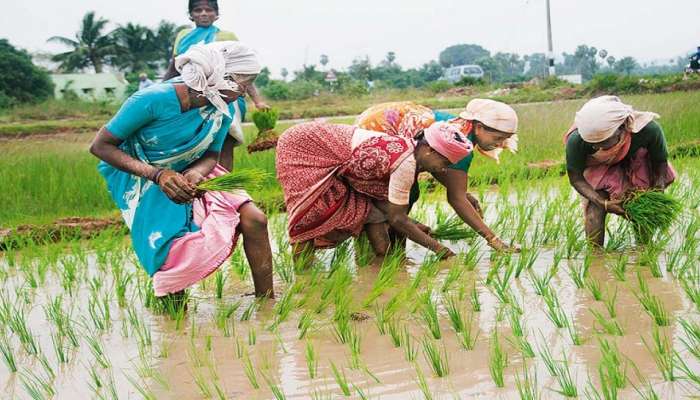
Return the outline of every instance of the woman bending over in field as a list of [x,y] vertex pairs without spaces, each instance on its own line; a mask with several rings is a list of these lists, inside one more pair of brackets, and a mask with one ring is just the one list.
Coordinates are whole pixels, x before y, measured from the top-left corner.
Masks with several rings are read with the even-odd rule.
[[663,190],[675,180],[676,174],[668,160],[668,152],[664,134],[659,124],[654,121],[659,116],[651,112],[638,112],[615,96],[603,96],[588,101],[576,114],[574,124],[565,136],[567,173],[571,184],[583,197],[585,228],[587,239],[592,243],[600,247],[604,244],[606,215],[610,213],[625,216],[622,204],[625,195],[632,191],[654,188]]
[[[445,121],[456,126],[468,139],[480,153],[498,161],[501,150],[505,148],[515,152],[517,148],[517,130],[518,120],[517,115],[511,107],[503,103],[484,99],[475,99],[469,102],[465,110],[456,117],[450,114],[433,110],[411,102],[394,102],[375,105],[363,112],[356,120],[356,125],[361,128],[383,132],[390,135],[412,138],[418,132],[440,121]],[[483,222],[483,214],[478,200],[468,192],[468,173],[475,154],[471,151],[467,156],[450,165],[447,169],[431,173],[445,187],[448,202],[462,220],[483,237],[492,248],[503,251],[519,251],[518,245],[508,246]],[[420,193],[416,182],[411,190],[410,206],[417,201]]]
[[257,296],[273,296],[272,275],[272,260],[265,216],[245,193],[236,194],[217,192],[198,193],[195,186],[206,179],[221,175],[226,172],[217,162],[223,141],[230,127],[234,111],[232,104],[260,69],[255,52],[239,42],[220,42],[208,45],[196,45],[175,60],[182,77],[152,86],[131,96],[107,125],[99,131],[89,150],[102,161],[98,168],[131,233],[134,249],[143,268],[152,277],[156,296],[175,294],[180,299],[184,290],[214,272],[233,252],[239,233],[244,236],[244,249],[250,264]]
[[450,165],[466,157],[472,150],[472,143],[453,125],[444,123],[434,124],[409,138],[389,135],[352,126],[321,123],[306,123],[291,128],[282,134],[277,145],[277,175],[284,192],[289,217],[288,230],[296,260],[315,249],[333,247],[351,236],[356,236],[365,230],[374,251],[381,259],[389,248],[388,225],[413,241],[447,258],[455,254],[423,231],[407,217],[410,191],[419,171],[442,172]]

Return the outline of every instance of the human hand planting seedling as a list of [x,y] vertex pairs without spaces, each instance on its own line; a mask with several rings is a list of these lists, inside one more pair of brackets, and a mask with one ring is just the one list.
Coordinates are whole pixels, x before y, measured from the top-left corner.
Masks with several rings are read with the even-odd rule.
[[632,194],[624,200],[622,207],[627,217],[632,223],[638,236],[644,240],[648,240],[657,232],[666,232],[681,213],[683,207],[680,202],[664,192],[653,190],[648,191],[639,191]]
[[255,190],[259,188],[264,180],[269,176],[269,174],[259,169],[246,169],[244,170],[237,170],[205,181],[198,184],[196,188],[203,191],[214,191],[231,192],[242,189]]

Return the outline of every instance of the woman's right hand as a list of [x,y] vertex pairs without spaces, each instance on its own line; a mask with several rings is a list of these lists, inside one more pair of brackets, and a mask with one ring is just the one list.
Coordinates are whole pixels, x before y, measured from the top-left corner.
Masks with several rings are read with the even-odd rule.
[[521,253],[521,248],[518,244],[508,245],[499,238],[495,237],[488,241],[488,245],[493,249],[499,252],[512,253]]
[[457,255],[448,248],[443,246],[441,249],[436,252],[436,253],[441,261],[449,259],[456,256]]
[[174,202],[180,204],[191,202],[196,196],[197,192],[195,187],[181,174],[172,170],[164,170],[159,175],[157,183],[163,192]]
[[605,210],[606,212],[622,216],[626,216],[626,212],[622,206],[623,202],[623,200],[613,200],[615,201],[608,200],[604,205]]

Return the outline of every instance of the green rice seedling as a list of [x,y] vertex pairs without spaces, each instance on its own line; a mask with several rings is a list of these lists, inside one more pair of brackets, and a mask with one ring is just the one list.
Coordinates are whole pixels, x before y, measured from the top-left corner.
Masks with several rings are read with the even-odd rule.
[[205,181],[197,185],[197,189],[205,191],[213,191],[232,192],[240,189],[251,191],[259,190],[264,182],[271,175],[260,169],[251,168],[247,169],[236,170],[226,174]]
[[55,355],[58,362],[64,364],[68,362],[68,355],[67,350],[64,343],[63,338],[60,334],[56,334],[52,333],[51,335],[51,339]]
[[440,289],[443,294],[448,292],[452,287],[457,282],[463,277],[466,271],[464,264],[458,263],[451,267],[443,282],[441,289]]
[[589,275],[585,280],[584,284],[591,294],[595,301],[602,301],[602,292],[600,284],[600,281]]
[[452,328],[458,333],[462,332],[465,328],[465,324],[464,319],[462,308],[460,307],[458,298],[454,295],[447,295],[443,297],[444,299],[444,303],[446,311],[447,311]]
[[354,239],[354,243],[355,261],[358,267],[364,267],[370,264],[374,257],[374,252],[372,248],[371,244],[365,232],[363,232],[358,238]]
[[683,329],[687,339],[681,338],[681,342],[684,344],[688,351],[698,359],[700,359],[700,324],[681,318],[679,320],[680,324]]
[[612,343],[602,337],[597,340],[599,341],[601,356],[599,367],[601,372],[601,376],[605,376],[609,381],[613,385],[619,389],[625,388],[627,381],[627,364],[623,361],[623,357],[614,342]]
[[583,289],[585,286],[585,281],[587,274],[586,263],[585,261],[579,266],[575,263],[569,263],[568,273],[574,283],[578,289]]
[[467,271],[474,271],[480,260],[480,254],[481,244],[472,244],[466,252],[460,255],[460,263],[464,266]]
[[432,281],[439,271],[438,268],[440,262],[440,258],[435,255],[429,255],[420,266],[418,270],[411,283],[411,289],[418,289],[421,285],[421,284],[427,280]]
[[260,386],[257,377],[256,371],[248,352],[245,352],[242,359],[244,372],[248,380],[253,388],[257,390]]
[[3,331],[0,335],[0,353],[2,354],[3,360],[9,371],[13,373],[17,372],[17,363],[14,355],[14,351],[9,340]]
[[677,377],[674,372],[675,365],[672,345],[670,339],[664,334],[663,334],[658,326],[654,326],[652,332],[652,344],[651,346],[643,336],[642,340],[645,346],[652,356],[665,381],[675,381]]
[[524,249],[520,254],[517,265],[515,271],[515,278],[519,278],[523,270],[531,271],[531,269],[537,259],[539,255],[539,251],[535,248],[531,249]]
[[248,336],[247,334],[248,340],[248,345],[251,346],[255,346],[257,342],[257,333],[255,328],[256,327],[251,325],[248,330]]
[[525,363],[523,365],[522,374],[516,373],[515,377],[516,385],[520,399],[523,400],[537,400],[541,399],[542,395],[538,387],[537,380],[537,371],[534,367],[531,372]]
[[96,337],[90,335],[86,335],[84,338],[89,349],[95,360],[101,367],[106,369],[110,368],[111,364],[108,359],[106,355],[100,339]]
[[377,302],[374,306],[375,325],[377,326],[379,333],[383,336],[386,334],[388,321],[390,321],[386,315],[385,308],[380,306]]
[[195,383],[199,391],[202,396],[202,398],[209,399],[213,397],[213,394],[209,384],[203,373],[200,368],[195,368],[192,372],[192,376]]
[[361,352],[361,335],[355,330],[353,330],[353,334],[350,338],[348,345],[351,355],[351,369],[359,369],[362,364],[360,356]]
[[430,366],[436,377],[446,377],[449,373],[449,365],[447,353],[444,347],[441,353],[438,347],[431,339],[431,338],[427,336],[423,338],[422,343],[423,353],[426,361]]
[[260,302],[259,300],[255,300],[250,302],[241,315],[240,320],[241,322],[250,320],[250,319],[255,312],[259,307],[260,306]]
[[314,323],[313,315],[311,311],[305,311],[302,315],[297,326],[299,330],[298,337],[299,341],[300,340],[304,339],[309,331],[312,327]]
[[124,372],[125,376],[130,383],[137,391],[140,395],[142,399],[147,400],[157,400],[155,395],[148,387],[147,383],[137,378],[132,377]]
[[404,258],[400,252],[393,250],[387,254],[371,290],[369,294],[365,299],[363,303],[363,307],[367,307],[375,301],[386,289],[392,285],[399,270],[399,268]]
[[231,304],[225,305],[220,305],[217,309],[214,318],[217,327],[223,331],[224,337],[231,337],[233,333],[233,323],[232,318],[235,313],[241,306],[241,301],[236,302]]
[[653,387],[650,382],[647,380],[640,383],[640,387],[638,387],[632,383],[632,385],[641,400],[660,400],[659,395],[655,391]]
[[54,397],[56,393],[50,378],[41,376],[33,371],[26,369],[20,373],[20,378],[22,385],[29,396],[33,399],[46,399]]
[[700,311],[700,281],[697,279],[681,279],[680,281],[681,285],[685,292],[688,298],[695,304],[696,308]]
[[541,347],[538,343],[537,347],[539,355],[546,367],[551,376],[554,377],[558,374],[558,370],[556,365],[556,361],[551,353],[549,346],[542,333],[540,331],[541,342],[543,343]]
[[432,400],[433,398],[432,393],[422,370],[418,364],[415,364],[416,373],[417,375],[417,379],[416,383],[421,391],[425,400]]
[[275,314],[275,319],[272,325],[267,329],[273,330],[276,328],[288,318],[295,305],[293,301],[294,290],[290,289],[291,290],[286,291],[282,297],[278,300],[274,307]]
[[605,298],[602,300],[608,312],[609,318],[616,318],[616,305],[618,290],[617,286],[614,286],[614,290],[611,290],[608,285]]
[[578,396],[578,390],[576,384],[576,379],[572,377],[570,367],[568,363],[568,358],[565,352],[563,354],[563,359],[555,364],[556,373],[555,378],[559,385],[559,390],[554,390],[563,396],[570,398],[574,398]]
[[428,292],[418,298],[421,304],[420,314],[427,328],[435,339],[441,339],[442,337],[437,309],[437,305],[432,298],[432,293]]
[[525,358],[535,358],[535,353],[530,342],[529,342],[525,336],[520,337],[514,336],[511,338],[507,337],[506,339],[511,346],[516,350]]
[[551,273],[555,270],[549,270],[542,276],[538,276],[531,268],[528,272],[528,277],[535,291],[538,296],[543,296],[549,290],[549,286],[550,282],[554,275]]
[[387,331],[391,340],[393,347],[397,348],[401,347],[402,343],[402,331],[401,327],[398,322],[394,320],[390,320],[386,325]]
[[464,349],[468,351],[473,350],[476,344],[480,331],[478,325],[475,328],[473,322],[474,316],[473,312],[469,318],[469,320],[465,322],[462,331],[457,333],[458,342]]
[[611,265],[611,271],[614,277],[619,281],[626,281],[626,276],[627,266],[629,262],[629,258],[626,254],[622,254],[617,258],[616,262]]
[[522,324],[520,320],[520,316],[517,312],[510,308],[508,313],[511,329],[513,336],[520,337],[524,337],[524,330]]
[[131,281],[133,276],[131,273],[124,272],[122,269],[118,269],[119,273],[114,275],[114,287],[118,305],[120,308],[124,308],[127,304],[126,297],[127,292]]
[[330,361],[331,369],[335,380],[344,396],[348,397],[352,395],[349,387],[348,381],[346,377],[344,369],[342,368],[339,370],[333,362],[334,361]]
[[260,370],[260,375],[262,376],[268,387],[274,396],[275,400],[285,400],[286,396],[283,390],[277,382],[268,374],[264,373]]
[[305,347],[305,357],[307,368],[308,373],[311,380],[315,379],[318,375],[318,355],[311,341],[307,340]]
[[675,366],[678,370],[684,374],[683,379],[688,381],[692,383],[696,386],[700,386],[700,374],[696,370],[689,366],[681,355],[676,351],[674,351],[675,360],[676,362]]
[[470,301],[472,308],[473,312],[480,312],[481,310],[481,306],[478,289],[475,283],[470,294]]
[[215,281],[215,295],[217,299],[221,299],[223,298],[223,294],[224,286],[226,282],[226,275],[224,272],[223,268],[219,268],[216,272],[214,277]]
[[39,348],[35,338],[27,323],[27,319],[26,312],[22,306],[14,308],[13,314],[9,316],[6,323],[9,328],[18,338],[24,349],[28,354],[33,355],[39,354]]
[[563,328],[568,326],[569,322],[567,317],[563,309],[560,304],[557,296],[555,291],[547,291],[543,297],[546,307],[545,311],[548,317],[557,328]]
[[624,202],[623,206],[628,218],[636,230],[642,238],[648,240],[657,232],[662,233],[666,232],[681,213],[683,209],[682,203],[666,193],[658,191],[641,191],[634,194]]
[[576,328],[573,316],[569,319],[569,323],[567,326],[567,331],[571,340],[573,345],[578,346],[582,345],[583,343],[583,339],[579,330]]
[[504,387],[504,371],[508,364],[508,360],[506,352],[502,348],[498,337],[498,333],[497,329],[494,329],[490,342],[489,363],[489,370],[492,378],[497,387],[501,388]]
[[436,215],[436,225],[430,235],[437,240],[458,241],[469,239],[476,236],[476,232],[464,223],[462,219],[456,215],[451,215],[449,216],[445,214],[442,208],[438,208]]
[[629,230],[629,224],[618,224],[616,229],[614,232],[611,228],[611,224],[607,224],[606,230],[607,234],[606,236],[607,238],[605,245],[605,252],[611,252],[620,251],[628,244]]
[[663,277],[663,275],[659,260],[659,254],[662,249],[655,246],[647,246],[642,253],[640,257],[640,264],[648,266],[653,277],[655,278],[659,278]]
[[333,332],[336,339],[339,343],[343,344],[347,344],[352,338],[356,333],[353,327],[352,327],[349,315],[344,316],[344,317],[336,319],[335,324],[333,328]]
[[606,333],[610,335],[624,336],[624,331],[616,319],[609,319],[596,310],[589,308],[589,310],[594,317],[596,322],[602,329]]
[[417,356],[418,350],[416,346],[415,342],[409,332],[407,326],[404,327],[402,338],[402,343],[404,347],[404,354],[406,361],[411,362],[415,362]]
[[671,319],[670,315],[659,298],[651,293],[646,285],[641,275],[638,272],[638,280],[640,283],[640,290],[634,293],[643,308],[652,319],[657,326],[669,326]]

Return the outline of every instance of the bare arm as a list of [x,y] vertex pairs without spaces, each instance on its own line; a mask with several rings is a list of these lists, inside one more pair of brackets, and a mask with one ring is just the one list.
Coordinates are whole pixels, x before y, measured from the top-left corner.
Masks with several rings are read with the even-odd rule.
[[247,90],[247,94],[250,96],[254,103],[257,109],[268,109],[269,107],[264,100],[260,94],[255,84],[252,84],[248,86]]
[[133,175],[146,178],[154,181],[160,186],[162,191],[172,200],[177,203],[185,203],[191,201],[196,194],[195,188],[180,174],[174,171],[168,170],[162,170],[132,157],[118,147],[123,142],[103,127],[98,132],[89,149],[92,154],[116,168]]
[[447,201],[463,221],[488,241],[496,237],[495,233],[485,224],[479,212],[469,200],[467,191],[468,183],[468,177],[467,172],[453,169],[449,169],[445,172],[432,174],[447,190]]
[[408,205],[399,205],[393,204],[387,201],[375,201],[375,205],[387,216],[390,226],[414,242],[436,253],[442,253],[448,256],[454,255],[450,250],[421,230],[408,216]]
[[217,152],[208,151],[199,159],[190,164],[183,173],[184,176],[192,185],[196,185],[202,182],[209,173],[213,170],[217,163],[219,158],[219,153]]
[[610,201],[605,198],[593,187],[585,180],[583,173],[575,171],[569,170],[567,172],[570,184],[572,185],[577,192],[597,206],[604,209],[605,211],[620,215],[626,215],[621,205],[621,201]]
[[130,174],[153,180],[158,168],[134,158],[129,155],[120,149],[119,146],[122,142],[122,140],[113,135],[104,126],[98,132],[90,147],[89,151],[98,158],[118,169],[126,172]]

